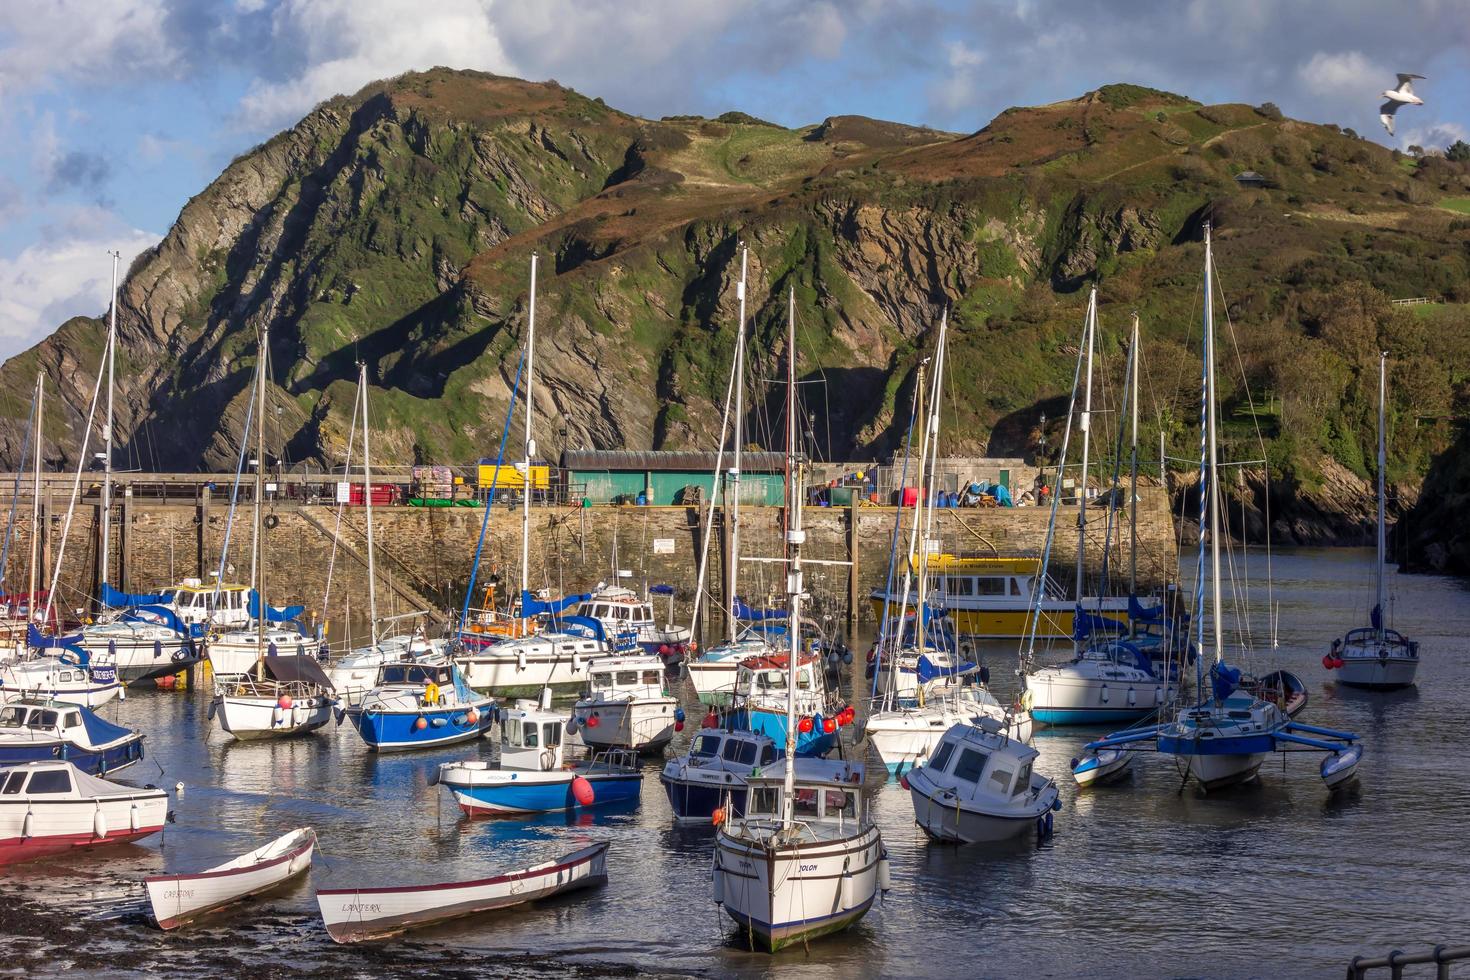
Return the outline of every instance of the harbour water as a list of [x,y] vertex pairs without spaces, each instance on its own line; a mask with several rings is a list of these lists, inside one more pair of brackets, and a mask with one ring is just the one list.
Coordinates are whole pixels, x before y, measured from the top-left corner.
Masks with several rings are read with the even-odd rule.
[[[1332,637],[1362,620],[1372,589],[1369,552],[1295,551],[1275,558],[1275,598],[1279,603],[1279,664],[1307,679],[1311,699],[1304,720],[1364,736],[1360,789],[1331,799],[1316,774],[1316,753],[1269,763],[1256,784],[1212,796],[1185,789],[1169,759],[1141,757],[1131,783],[1078,793],[1067,769],[1090,733],[1071,729],[1039,734],[1040,770],[1057,779],[1064,804],[1050,842],[959,849],[927,843],[913,823],[907,792],[871,771],[868,786],[892,861],[893,890],[850,932],[773,956],[746,951],[709,895],[713,827],[675,828],[651,759],[639,807],[587,817],[468,822],[428,778],[440,762],[471,755],[493,757],[493,742],[426,753],[371,756],[347,725],[287,743],[233,743],[207,720],[205,692],[135,692],[103,714],[148,733],[148,760],[124,774],[127,781],[186,786],[173,805],[178,818],[160,839],[6,869],[7,897],[0,914],[0,968],[41,976],[84,968],[106,974],[424,976],[657,974],[711,976],[1339,976],[1351,956],[1463,939],[1470,934],[1470,865],[1463,853],[1470,794],[1458,748],[1470,742],[1470,591],[1457,580],[1394,576],[1395,624],[1419,640],[1424,654],[1417,689],[1391,695],[1337,689],[1319,661]],[[478,878],[591,842],[608,839],[610,883],[600,890],[351,949],[332,945],[321,925],[311,888]],[[166,870],[197,871],[304,824],[315,828],[322,844],[310,881],[175,934],[147,927],[139,878]],[[1013,693],[1014,645],[986,648],[998,695]],[[681,687],[695,719],[693,691]]]

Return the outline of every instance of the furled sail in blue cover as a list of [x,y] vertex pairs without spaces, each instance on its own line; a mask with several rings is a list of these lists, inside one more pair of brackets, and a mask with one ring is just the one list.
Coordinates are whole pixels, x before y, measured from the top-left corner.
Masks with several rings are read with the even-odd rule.
[[[304,604],[278,609],[267,606],[265,619],[269,622],[288,622],[299,619],[305,612]],[[260,619],[260,598],[256,590],[252,589],[248,594],[248,614],[255,619]]]
[[102,603],[109,608],[126,608],[135,606],[152,605],[163,603],[168,601],[170,597],[169,593],[146,594],[134,594],[122,592],[113,588],[108,583],[103,582],[100,587],[100,595]]
[[558,600],[545,601],[537,599],[535,595],[528,591],[522,591],[520,616],[525,617],[532,617],[542,615],[554,615],[581,602],[592,599],[590,594],[569,595]]

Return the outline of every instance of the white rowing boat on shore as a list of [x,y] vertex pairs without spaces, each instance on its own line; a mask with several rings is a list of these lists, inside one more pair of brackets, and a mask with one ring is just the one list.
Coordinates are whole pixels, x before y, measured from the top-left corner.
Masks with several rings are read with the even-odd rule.
[[312,828],[301,828],[292,831],[261,847],[226,863],[196,874],[151,876],[144,883],[155,921],[161,930],[173,929],[208,913],[276,887],[309,869],[317,839]]
[[353,888],[318,890],[317,896],[323,919],[331,938],[340,944],[392,936],[412,928],[429,925],[485,911],[507,907],[605,883],[607,843],[597,843],[547,862],[485,879],[462,882],[380,888]]

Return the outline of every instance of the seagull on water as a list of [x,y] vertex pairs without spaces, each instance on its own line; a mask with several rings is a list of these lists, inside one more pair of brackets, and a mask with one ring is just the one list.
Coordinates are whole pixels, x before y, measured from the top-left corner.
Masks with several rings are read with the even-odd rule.
[[1397,88],[1386,90],[1382,93],[1387,100],[1380,108],[1380,120],[1390,135],[1394,135],[1394,115],[1402,105],[1424,105],[1423,100],[1414,94],[1412,87],[1412,80],[1426,77],[1416,74],[1398,73],[1398,84]]

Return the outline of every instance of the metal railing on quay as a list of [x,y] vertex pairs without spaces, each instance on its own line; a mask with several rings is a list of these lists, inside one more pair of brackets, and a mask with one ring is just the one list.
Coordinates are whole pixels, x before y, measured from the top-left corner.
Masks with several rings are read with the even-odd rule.
[[1348,966],[1346,974],[1347,980],[1366,980],[1369,970],[1388,968],[1390,980],[1401,980],[1405,975],[1405,966],[1433,964],[1436,968],[1435,977],[1439,980],[1447,980],[1451,977],[1450,963],[1470,959],[1470,946],[1454,946],[1438,945],[1429,950],[1411,953],[1395,950],[1382,957],[1354,957]]

